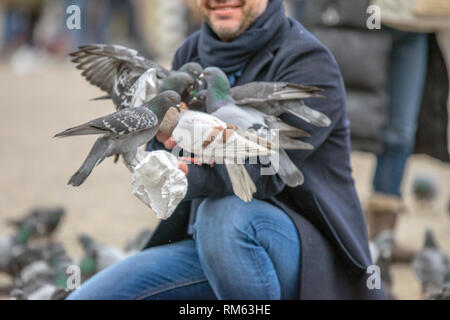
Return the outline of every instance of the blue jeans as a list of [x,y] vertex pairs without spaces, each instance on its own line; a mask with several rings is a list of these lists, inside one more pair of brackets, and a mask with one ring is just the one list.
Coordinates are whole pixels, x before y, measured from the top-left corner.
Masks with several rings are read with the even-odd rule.
[[286,213],[266,202],[255,199],[248,204],[233,196],[222,198],[207,198],[200,205],[194,227],[194,238],[171,244],[150,248],[134,255],[96,274],[70,295],[67,299],[293,299],[297,298],[299,283],[300,255],[300,243],[296,227]]
[[383,131],[383,152],[377,156],[377,165],[373,185],[375,191],[391,195],[401,196],[400,188],[407,160],[413,151],[418,120],[426,78],[428,59],[428,38],[427,34],[404,32],[391,29],[393,44],[391,56],[390,101],[387,124]]

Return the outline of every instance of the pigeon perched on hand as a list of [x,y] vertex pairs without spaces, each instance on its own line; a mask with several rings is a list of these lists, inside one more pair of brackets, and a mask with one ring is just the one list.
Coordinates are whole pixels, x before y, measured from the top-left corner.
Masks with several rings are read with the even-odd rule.
[[[82,75],[89,82],[107,93],[107,95],[96,99],[111,98],[115,105],[117,110],[134,106],[139,106],[150,100],[158,94],[166,90],[173,90],[180,94],[183,98],[188,95],[193,88],[185,84],[187,80],[194,81],[201,72],[202,68],[199,64],[194,62],[188,63],[183,66],[177,71],[170,71],[153,61],[147,59],[142,56],[135,50],[118,45],[91,44],[93,45],[80,46],[79,50],[70,54],[73,57],[72,62],[77,64],[77,69],[83,70]],[[136,93],[140,96],[142,100],[136,102]]]
[[[302,184],[304,180],[304,176],[300,170],[291,160],[285,150],[309,150],[314,149],[312,145],[293,138],[309,136],[309,134],[297,128],[288,125],[272,114],[265,113],[260,109],[245,105],[238,106],[231,95],[231,91],[227,76],[218,68],[214,67],[210,67],[205,69],[200,77],[205,79],[208,87],[206,93],[206,111],[220,119],[226,122],[244,129],[250,130],[260,136],[263,134],[267,138],[267,132],[272,129],[277,129],[279,134],[278,141],[278,146],[279,165],[278,174],[285,184],[291,187],[295,187]],[[266,97],[267,101],[274,100],[275,91],[280,91],[288,85],[264,83],[260,82],[237,91],[242,96],[244,92],[254,93],[251,89],[256,87],[259,84],[267,93]],[[308,96],[302,91],[295,96],[292,89],[285,89],[284,99],[295,97]],[[261,96],[265,92],[263,91],[254,98],[254,100]],[[275,110],[268,106],[267,110]]]
[[423,249],[417,254],[412,263],[412,266],[421,283],[423,296],[427,296],[439,290],[450,272],[450,262],[449,258],[437,245],[432,230],[427,230],[425,234],[425,240]]
[[68,183],[74,186],[78,186],[82,184],[96,166],[107,157],[122,154],[126,162],[131,165],[136,165],[135,156],[138,147],[150,141],[155,135],[167,111],[172,107],[179,108],[180,97],[175,91],[165,91],[141,107],[123,109],[109,115],[95,119],[87,123],[66,130],[55,135],[55,137],[65,137],[77,135],[104,134],[98,138],[86,159],[79,170],[72,176]]
[[[328,127],[331,123],[330,119],[324,114],[305,105],[302,99],[311,98],[324,98],[319,94],[322,90],[316,87],[311,86],[307,86],[286,82],[260,82],[257,81],[242,85],[230,88],[230,95],[233,99],[236,105],[246,107],[253,107],[268,115],[276,116],[277,117],[284,113],[293,115],[306,122],[319,127]],[[206,96],[207,90],[201,90],[194,94],[189,101],[189,107],[196,110],[206,108]]]
[[181,148],[191,153],[196,155],[199,163],[211,164],[215,162],[225,164],[235,195],[247,202],[251,200],[256,191],[256,187],[252,179],[243,164],[245,159],[260,156],[269,156],[273,154],[274,145],[270,142],[266,140],[234,126],[230,125],[211,115],[201,112],[187,110],[183,110],[180,115],[178,122],[172,133],[172,139]]

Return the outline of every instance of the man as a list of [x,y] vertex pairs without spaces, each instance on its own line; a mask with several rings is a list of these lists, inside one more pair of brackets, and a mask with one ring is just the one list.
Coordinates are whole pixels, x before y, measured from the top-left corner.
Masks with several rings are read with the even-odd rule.
[[[259,165],[247,165],[247,169],[258,190],[253,201],[246,203],[234,196],[224,165],[208,166],[190,165],[184,169],[190,183],[186,199],[169,219],[160,223],[146,250],[101,272],[72,294],[70,298],[95,299],[340,299],[384,298],[384,293],[377,285],[377,275],[367,274],[366,269],[371,263],[364,220],[352,177],[349,159],[349,126],[345,109],[345,94],[340,72],[330,52],[297,22],[284,16],[283,0],[197,0],[205,21],[200,30],[189,37],[175,55],[173,66],[175,70],[187,61],[197,61],[204,67],[216,65],[226,72],[232,85],[243,84],[253,81],[288,81],[322,88],[325,98],[306,101],[309,106],[326,114],[332,121],[330,128],[317,128],[288,115],[282,115],[285,122],[311,132],[311,137],[305,140],[315,146],[314,151],[289,151],[290,158],[304,171],[305,183],[301,186],[288,189],[277,175],[267,176],[261,175]],[[149,146],[150,150],[161,148],[166,137],[159,136],[159,141],[154,139]]]

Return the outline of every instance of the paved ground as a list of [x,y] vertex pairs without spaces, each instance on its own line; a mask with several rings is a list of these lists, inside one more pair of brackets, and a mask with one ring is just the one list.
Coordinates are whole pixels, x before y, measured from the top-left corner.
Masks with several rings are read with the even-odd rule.
[[[72,255],[76,257],[82,253],[76,242],[76,235],[84,231],[93,235],[100,241],[122,247],[126,240],[144,227],[157,225],[157,220],[151,212],[130,193],[130,174],[122,164],[114,164],[111,159],[105,160],[81,187],[75,188],[66,185],[69,178],[78,168],[87,154],[95,138],[91,137],[80,137],[61,140],[51,139],[54,134],[68,127],[111,112],[111,106],[106,102],[89,102],[88,99],[99,95],[100,91],[88,85],[70,65],[62,63],[32,74],[16,75],[6,64],[0,64],[0,144],[1,148],[0,167],[0,234],[11,231],[3,221],[7,218],[22,216],[26,211],[35,206],[63,205],[67,210],[67,217],[56,235],[57,239],[63,241]],[[450,167],[424,156],[415,156],[409,164],[405,185],[406,202],[410,212],[401,217],[398,233],[400,242],[413,248],[420,248],[425,228],[430,227],[434,229],[442,246],[450,253],[450,216],[445,212],[450,193]],[[413,201],[410,192],[410,182],[413,171],[435,175],[440,183],[440,195],[432,207],[422,208]],[[370,181],[374,166],[374,156],[355,152],[352,156],[352,164],[359,194],[364,204],[370,193]],[[414,299],[419,297],[418,283],[408,266],[394,267],[395,291],[399,297]]]

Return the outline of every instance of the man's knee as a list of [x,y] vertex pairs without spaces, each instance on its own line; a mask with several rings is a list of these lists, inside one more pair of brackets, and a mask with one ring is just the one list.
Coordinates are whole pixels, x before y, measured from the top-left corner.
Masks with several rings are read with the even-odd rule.
[[196,230],[213,233],[217,236],[220,234],[227,234],[227,235],[237,229],[245,228],[252,220],[252,218],[257,212],[251,208],[254,206],[251,203],[247,203],[235,196],[226,196],[228,197],[216,198],[209,198],[204,200],[198,208],[196,222]]

